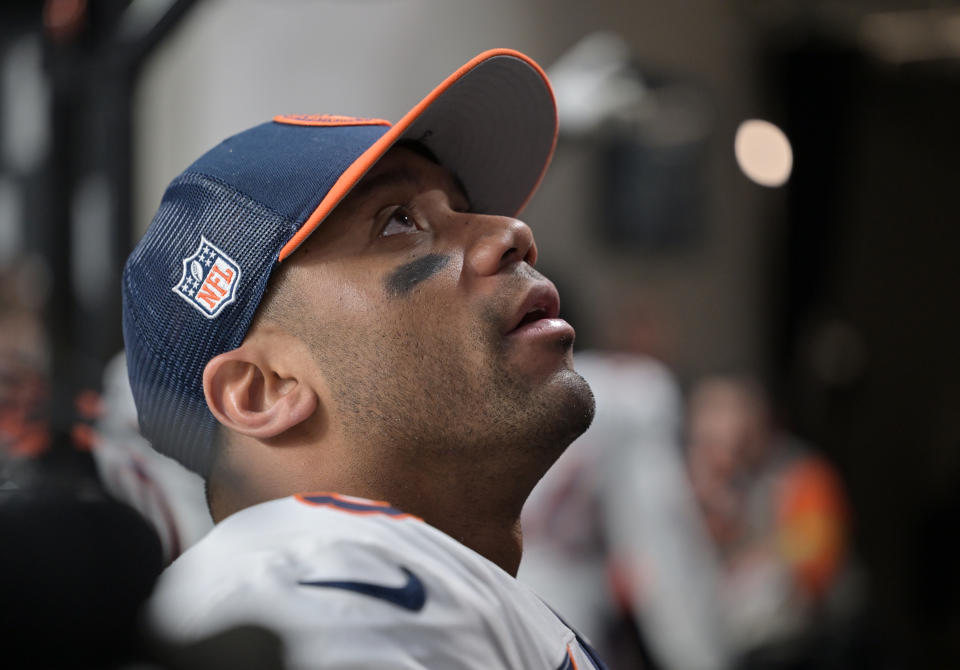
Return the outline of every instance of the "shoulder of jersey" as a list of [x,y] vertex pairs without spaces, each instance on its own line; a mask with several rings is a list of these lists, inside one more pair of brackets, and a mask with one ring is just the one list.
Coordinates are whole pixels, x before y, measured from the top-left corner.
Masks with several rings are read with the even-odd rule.
[[[430,528],[416,517],[402,512],[385,503],[330,493],[311,493],[275,500],[249,507],[221,521],[211,532],[177,559],[162,575],[151,605],[163,628],[178,632],[203,622],[227,622],[242,614],[257,620],[263,602],[286,603],[288,611],[291,599],[298,604],[304,597],[325,600],[354,596],[359,607],[378,603],[375,597],[365,600],[341,585],[319,582],[362,582],[385,587],[382,593],[409,596],[400,605],[416,604],[420,597],[421,571],[395,559],[394,548]],[[329,612],[318,605],[312,615],[321,619]],[[280,608],[272,615],[285,622],[287,616]]]
[[[477,661],[462,667],[560,667],[560,656],[576,646],[572,634],[527,590],[492,563],[421,520],[381,502],[328,493],[310,493],[268,502],[245,510],[225,520],[167,571],[153,603],[153,620],[174,638],[190,638],[244,622],[257,622],[282,632],[291,654],[299,658],[322,659],[336,666],[341,654],[367,667],[386,667],[381,658],[363,656],[391,652],[396,659],[412,657],[415,648],[429,654],[433,667],[452,667],[467,655]],[[410,631],[416,632],[422,643],[409,647]],[[498,656],[507,652],[508,663]]]

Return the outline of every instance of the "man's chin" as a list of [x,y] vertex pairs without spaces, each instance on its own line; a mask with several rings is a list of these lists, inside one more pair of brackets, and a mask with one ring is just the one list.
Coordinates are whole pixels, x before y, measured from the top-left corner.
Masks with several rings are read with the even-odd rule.
[[557,452],[557,456],[571,443],[587,430],[591,424],[595,414],[595,399],[589,384],[581,375],[571,368],[565,368],[554,372],[547,383],[548,389],[544,395],[545,401],[541,418],[543,424],[539,428],[539,436],[547,442],[546,446]]
[[568,391],[569,399],[567,418],[572,435],[571,442],[585,432],[590,426],[595,415],[595,398],[589,384],[581,375],[571,368],[561,372],[560,376]]

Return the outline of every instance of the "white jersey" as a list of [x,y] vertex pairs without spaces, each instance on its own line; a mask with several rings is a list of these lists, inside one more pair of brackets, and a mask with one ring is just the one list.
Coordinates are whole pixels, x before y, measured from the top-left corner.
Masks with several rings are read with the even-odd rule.
[[266,502],[244,510],[227,518],[164,571],[150,605],[150,618],[159,633],[179,642],[192,641],[247,622],[273,630],[283,638],[287,668],[451,668],[588,669],[602,666],[587,645],[530,590],[492,562],[419,519],[391,508],[388,504],[334,494],[307,494]]

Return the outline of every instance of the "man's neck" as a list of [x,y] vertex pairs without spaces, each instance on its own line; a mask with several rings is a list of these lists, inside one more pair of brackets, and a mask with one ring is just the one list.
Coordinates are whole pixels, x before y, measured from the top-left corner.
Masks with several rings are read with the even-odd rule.
[[450,507],[442,508],[435,505],[427,505],[422,509],[417,509],[418,505],[405,505],[401,502],[390,502],[395,506],[422,518],[427,523],[483,556],[500,567],[510,575],[516,576],[522,556],[522,534],[519,513],[501,518],[476,512],[464,507]]
[[401,477],[394,473],[389,477],[365,471],[361,477],[349,477],[331,484],[338,485],[341,493],[390,502],[393,507],[414,515],[495,563],[508,573],[515,576],[519,567],[522,553],[521,510],[534,481],[527,486],[513,478],[498,477],[472,472],[457,473],[454,468],[447,467],[430,472],[426,469],[408,470]]
[[377,459],[351,459],[351,449],[320,463],[311,461],[312,455],[323,452],[307,450],[302,459],[286,458],[281,462],[264,463],[255,469],[259,473],[270,472],[276,475],[268,480],[262,477],[246,480],[247,499],[239,508],[267,500],[308,491],[328,491],[375,500],[386,501],[399,510],[414,515],[495,563],[512,576],[517,574],[522,553],[521,511],[526,498],[538,479],[538,467],[512,467],[507,472],[479,471],[475,464],[392,462],[387,452]]

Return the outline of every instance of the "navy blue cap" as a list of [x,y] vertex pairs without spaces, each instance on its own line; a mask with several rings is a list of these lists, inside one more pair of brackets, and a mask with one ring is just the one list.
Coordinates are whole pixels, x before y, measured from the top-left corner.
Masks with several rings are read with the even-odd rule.
[[517,51],[498,49],[482,53],[454,73],[395,124],[379,119],[324,115],[283,115],[233,136],[206,153],[170,183],[149,228],[126,262],[122,279],[123,325],[129,376],[142,432],[157,450],[206,476],[218,424],[206,405],[202,385],[203,370],[210,359],[241,344],[259,306],[272,270],[302,243],[393,144],[402,139],[417,140],[435,155],[439,162],[462,181],[476,212],[516,215],[537,188],[554,151],[557,129],[556,106],[547,77],[536,63]]

